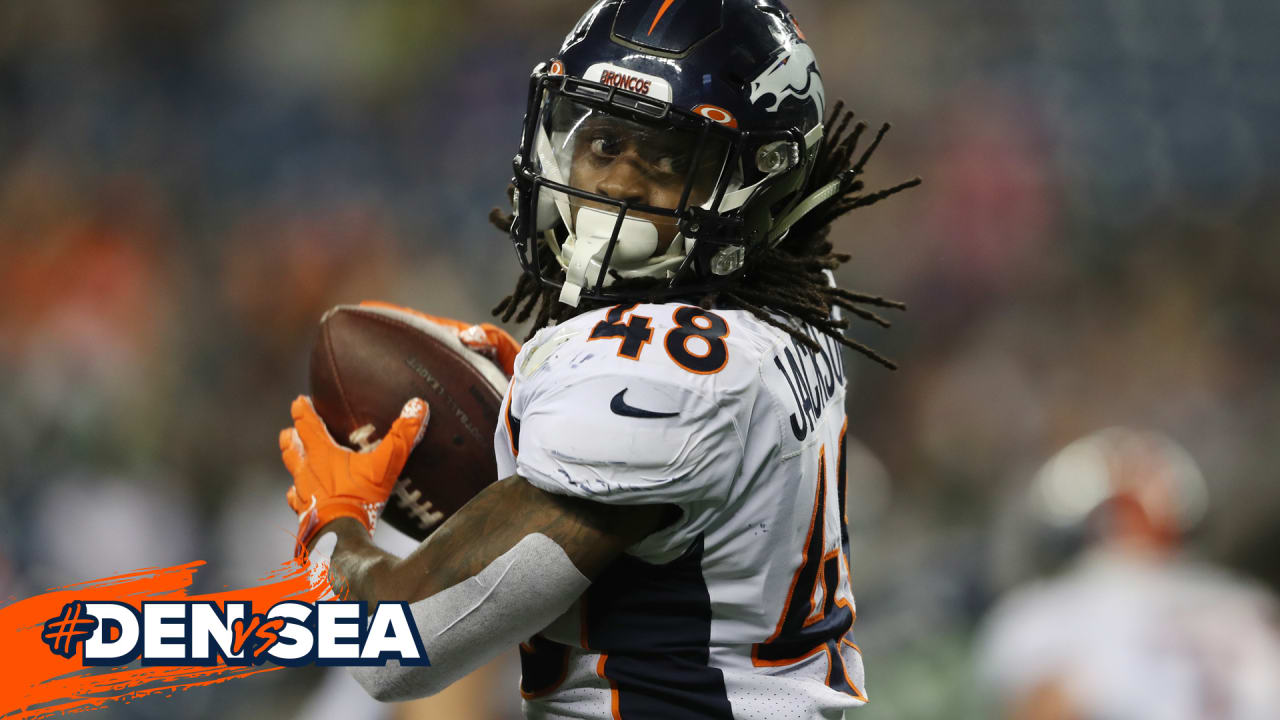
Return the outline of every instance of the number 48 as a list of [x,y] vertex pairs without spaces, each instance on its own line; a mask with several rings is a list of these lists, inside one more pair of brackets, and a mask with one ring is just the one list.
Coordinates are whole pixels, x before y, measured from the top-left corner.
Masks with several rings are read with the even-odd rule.
[[[699,374],[712,374],[720,372],[728,363],[728,350],[724,338],[730,334],[728,324],[720,315],[692,306],[680,306],[673,313],[674,327],[664,336],[663,345],[669,357],[679,366],[689,372]],[[613,307],[604,319],[593,328],[588,340],[619,339],[618,356],[638,361],[645,347],[652,342],[653,332],[651,318],[631,313],[637,303]],[[701,347],[702,343],[691,343],[696,337],[706,342],[705,350]],[[629,320],[623,321],[628,314]]]

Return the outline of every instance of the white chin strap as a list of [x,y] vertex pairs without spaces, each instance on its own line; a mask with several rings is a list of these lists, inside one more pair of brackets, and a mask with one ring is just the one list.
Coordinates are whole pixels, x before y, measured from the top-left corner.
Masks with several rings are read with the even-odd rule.
[[[599,279],[605,254],[618,222],[618,213],[583,206],[577,210],[573,233],[565,243],[563,253],[566,275],[559,301],[577,308],[583,288]],[[618,229],[618,240],[610,260],[611,267],[626,271],[645,264],[657,248],[658,230],[655,224],[649,221],[626,216]]]

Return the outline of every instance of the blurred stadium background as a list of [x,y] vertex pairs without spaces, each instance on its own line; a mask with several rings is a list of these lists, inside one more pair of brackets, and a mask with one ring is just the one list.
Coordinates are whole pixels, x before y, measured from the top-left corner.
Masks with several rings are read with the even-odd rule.
[[[518,270],[508,241],[485,220],[506,189],[531,67],[554,51],[586,1],[196,0],[11,0],[0,4],[0,600],[138,567],[208,559],[207,586],[250,582],[288,554],[290,520],[275,440],[291,398],[305,389],[307,356],[320,313],[335,303],[375,297],[477,321],[506,293]],[[1052,567],[1029,556],[1033,530],[1016,528],[1016,499],[1041,462],[1072,440],[1100,427],[1121,424],[1159,428],[1187,447],[1209,481],[1211,512],[1190,546],[1198,555],[1280,588],[1280,319],[1280,49],[1280,5],[1271,0],[792,0],[821,62],[829,98],[845,98],[867,121],[896,123],[870,170],[871,185],[924,175],[925,187],[842,220],[835,237],[855,259],[841,273],[846,285],[905,300],[911,308],[892,331],[854,331],[904,366],[896,375],[853,357],[849,430],[865,444],[850,498],[859,642],[867,656],[872,704],[856,718],[983,718],[991,712],[972,678],[971,643],[979,620],[1005,588]],[[318,672],[295,670],[111,708],[102,717],[325,717]],[[484,693],[511,699],[461,717],[508,718],[517,700],[514,685]]]

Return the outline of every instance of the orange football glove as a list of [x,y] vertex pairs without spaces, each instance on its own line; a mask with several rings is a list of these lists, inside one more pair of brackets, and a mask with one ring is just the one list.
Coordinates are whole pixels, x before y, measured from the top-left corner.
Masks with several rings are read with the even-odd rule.
[[322,420],[316,412],[309,397],[299,396],[290,407],[295,426],[280,431],[279,443],[284,463],[295,483],[287,492],[288,504],[300,517],[294,557],[302,558],[307,555],[309,543],[327,523],[339,517],[353,517],[371,532],[411,452],[421,439],[429,419],[429,408],[423,400],[415,398],[406,403],[401,414],[381,440],[367,451],[356,452],[343,447],[333,440]]
[[375,307],[411,313],[430,322],[456,330],[460,341],[469,348],[484,355],[497,363],[507,376],[512,376],[514,360],[522,345],[503,329],[489,323],[475,324],[427,314],[413,309],[379,301],[364,301],[359,304],[364,307]]

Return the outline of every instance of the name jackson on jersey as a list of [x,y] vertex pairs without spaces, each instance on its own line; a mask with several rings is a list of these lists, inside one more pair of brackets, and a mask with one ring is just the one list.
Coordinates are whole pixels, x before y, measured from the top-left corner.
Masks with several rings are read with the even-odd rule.
[[[791,345],[772,357],[772,362],[790,387],[796,410],[790,415],[790,426],[796,440],[804,440],[807,435],[820,421],[823,408],[835,395],[838,388],[843,389],[845,385],[844,367],[840,360],[840,349],[835,340],[829,336],[817,332],[810,327],[805,327],[806,334],[819,345],[820,350],[816,352],[794,340]],[[811,383],[809,369],[813,378]],[[805,355],[810,362],[805,362]]]

